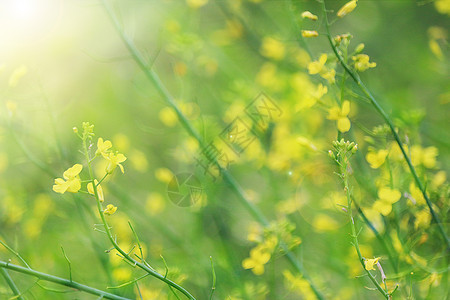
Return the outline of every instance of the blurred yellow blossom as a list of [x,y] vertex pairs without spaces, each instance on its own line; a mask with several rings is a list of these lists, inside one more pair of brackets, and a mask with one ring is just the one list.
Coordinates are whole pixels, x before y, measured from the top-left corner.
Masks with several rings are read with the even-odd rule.
[[[100,202],[102,202],[104,201],[104,197],[103,190],[101,186],[102,185],[98,185],[98,182],[95,178],[94,182],[97,187],[97,191]],[[87,185],[88,192],[92,195],[96,194],[94,192],[93,184],[90,181]]]
[[160,213],[164,210],[165,206],[165,202],[161,194],[153,192],[148,195],[146,201],[145,207],[147,212],[151,215],[156,215]]
[[314,219],[313,223],[313,227],[319,231],[325,232],[326,231],[330,231],[337,230],[339,227],[337,221],[325,214],[318,214]]
[[367,259],[364,261],[365,267],[365,269],[370,271],[371,270],[375,270],[374,265],[376,265],[381,257],[376,257],[378,258],[371,259]]
[[165,168],[159,168],[155,170],[155,176],[158,181],[168,184],[172,179],[174,176],[174,174],[169,169]]
[[302,299],[310,300],[317,299],[312,289],[311,288],[310,283],[299,275],[295,276],[288,270],[284,270],[283,275],[286,281],[286,284],[290,290],[295,292],[302,297]]
[[251,250],[250,251],[250,257],[243,260],[242,264],[243,268],[247,269],[251,269],[254,274],[257,275],[262,275],[264,272],[264,265],[269,261],[271,256],[269,252],[268,252],[266,248],[260,245],[261,246],[257,246]]
[[347,117],[350,112],[350,103],[347,99],[342,103],[342,107],[340,107],[336,106],[329,109],[327,119],[332,120],[336,120],[337,122],[337,127],[340,132],[344,133],[350,130],[351,124],[349,118]]
[[392,210],[392,204],[393,204],[400,200],[401,196],[401,195],[400,191],[386,187],[383,187],[379,189],[378,193],[378,197],[379,199],[374,203],[373,208],[375,210],[382,214],[382,215],[387,216]]
[[411,147],[411,159],[413,166],[422,165],[427,168],[434,168],[436,165],[436,158],[438,154],[438,150],[436,147],[432,146],[425,148],[424,148],[419,145],[415,145]]
[[138,171],[139,172],[143,172],[147,171],[148,167],[148,162],[145,153],[135,149],[134,149],[130,152],[129,157],[130,162],[134,169]]
[[325,64],[327,60],[327,56],[326,54],[322,54],[317,61],[315,61],[311,62],[308,66],[308,73],[312,75],[320,73],[324,67]]
[[67,192],[76,193],[80,190],[81,186],[81,182],[79,177],[79,173],[80,173],[83,167],[81,164],[75,164],[74,166],[68,169],[63,173],[63,178],[65,179],[59,178],[55,179],[55,185],[53,185],[53,191],[63,194],[67,191]]
[[125,267],[118,267],[113,270],[112,273],[113,278],[119,282],[124,282],[130,280],[132,276],[132,273],[130,269]]
[[357,4],[357,0],[353,0],[348,2],[338,10],[337,15],[337,16],[341,18],[343,17],[354,10],[356,8]]
[[373,149],[369,149],[369,151],[366,156],[366,159],[368,163],[369,163],[371,168],[376,169],[383,165],[388,154],[388,150],[382,149],[381,149],[377,151]]
[[442,60],[444,57],[443,53],[437,41],[433,39],[429,40],[429,47],[431,51],[438,59]]
[[415,229],[428,227],[428,226],[430,223],[431,219],[431,215],[429,210],[427,209],[423,209],[416,213],[415,212],[415,216],[414,227]]
[[283,58],[285,54],[285,47],[282,42],[281,42],[277,39],[270,37],[265,37],[262,42],[261,50],[260,51],[262,55],[268,58],[271,58],[275,60],[279,60]]
[[369,56],[365,54],[359,54],[357,55],[352,57],[352,59],[354,62],[355,69],[360,72],[362,72],[370,68],[372,68],[376,67],[376,63],[374,62],[369,62]]
[[169,127],[173,127],[177,124],[178,118],[177,114],[176,113],[172,108],[168,107],[164,107],[164,108],[160,110],[159,114],[159,118],[164,124],[165,125]]
[[434,3],[435,6],[437,11],[442,14],[445,14],[450,15],[450,1],[448,0],[435,0]]

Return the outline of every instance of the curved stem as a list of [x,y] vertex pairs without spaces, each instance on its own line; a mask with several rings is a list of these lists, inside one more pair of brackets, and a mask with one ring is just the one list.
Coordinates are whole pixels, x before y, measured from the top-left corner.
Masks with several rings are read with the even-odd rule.
[[[133,43],[125,34],[120,25],[112,9],[106,0],[102,0],[102,2],[110,19],[123,42],[133,58],[133,59],[141,69],[167,103],[176,113],[182,126],[188,133],[190,135],[197,140],[201,148],[204,148],[206,145],[198,133],[185,116],[176,104],[174,99],[162,82],[157,74],[153,70],[148,68],[142,56]],[[211,162],[219,168],[225,182],[227,182],[230,188],[236,195],[241,203],[254,218],[258,222],[265,227],[267,227],[269,223],[267,219],[257,207],[247,199],[243,190],[230,173],[226,169],[222,168],[214,157],[207,157]],[[310,278],[294,256],[286,247],[283,247],[287,254],[287,259],[293,266],[309,283],[313,291],[318,299],[324,299],[316,286],[312,282]]]
[[87,147],[86,139],[83,139],[83,145],[85,158],[87,162],[89,172],[90,180],[92,184],[97,204],[98,211],[106,233],[111,243],[116,250],[128,261],[133,265],[137,266],[145,271],[151,275],[166,283],[170,286],[178,290],[182,293],[189,299],[196,300],[188,291],[174,282],[170,280],[149,267],[144,263],[134,260],[130,255],[120,248],[116,241],[112,236],[111,229],[106,220],[103,210],[102,204],[99,197],[97,187],[94,176],[92,167],[91,165],[92,161],[89,156],[88,145]]
[[429,198],[425,188],[418,176],[418,175],[408,155],[405,150],[398,134],[392,122],[387,114],[376,100],[368,89],[361,80],[358,74],[352,70],[350,68],[345,62],[332,40],[326,11],[325,0],[321,1],[323,8],[328,40],[332,49],[340,63],[345,70],[358,86],[360,89],[370,101],[389,127],[392,133],[394,138],[400,149],[412,175],[417,186],[420,190],[425,200],[431,214],[432,218],[436,224],[440,233],[444,239],[448,250],[450,250],[450,241],[446,234],[441,222],[438,216],[433,209],[431,201]]
[[39,278],[41,280],[52,282],[57,284],[66,286],[81,291],[91,294],[99,296],[106,299],[121,300],[132,300],[129,298],[127,298],[116,295],[88,286],[66,279],[44,273],[20,266],[8,263],[9,262],[0,261],[0,269],[4,268]]

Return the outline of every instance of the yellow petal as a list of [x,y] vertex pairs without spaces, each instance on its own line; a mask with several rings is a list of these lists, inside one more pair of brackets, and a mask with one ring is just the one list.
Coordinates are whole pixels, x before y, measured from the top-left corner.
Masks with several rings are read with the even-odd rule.
[[350,110],[350,102],[347,100],[345,100],[342,105],[342,109],[341,112],[342,116],[347,116],[349,114]]
[[68,181],[69,185],[69,188],[68,186],[67,191],[72,193],[76,193],[80,190],[81,186],[81,182],[79,178],[75,178]]
[[389,203],[384,201],[378,200],[373,204],[373,209],[377,211],[383,215],[386,216],[390,214],[392,210],[392,204]]
[[391,204],[397,202],[401,197],[401,192],[395,189],[391,189],[386,187],[383,188],[381,188],[378,193],[379,198],[386,202],[391,203]]
[[67,180],[71,179],[78,175],[81,171],[83,167],[81,164],[75,164],[74,166],[68,169],[63,173],[63,177]]
[[250,269],[254,267],[255,266],[255,262],[251,258],[247,258],[243,260],[242,264],[243,268],[248,269]]
[[348,131],[350,131],[349,130],[351,126],[350,120],[347,118],[340,118],[337,123],[337,127],[340,132],[344,133]]
[[256,275],[262,275],[264,272],[264,265],[256,265],[252,270],[252,272]]
[[68,187],[69,187],[69,183],[65,181],[61,178],[57,178],[56,180],[55,178],[55,185],[53,185],[53,191],[57,192],[58,193],[62,194],[67,191]]

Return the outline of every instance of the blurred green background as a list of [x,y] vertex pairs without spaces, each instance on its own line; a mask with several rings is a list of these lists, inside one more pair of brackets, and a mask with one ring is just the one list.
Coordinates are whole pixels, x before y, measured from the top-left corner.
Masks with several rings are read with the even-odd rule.
[[[130,249],[134,242],[126,221],[132,222],[145,246],[149,263],[164,274],[163,255],[169,267],[169,277],[185,287],[200,299],[208,299],[212,282],[210,259],[212,255],[217,276],[215,299],[309,299],[307,293],[290,288],[283,273],[290,266],[280,253],[267,264],[265,274],[258,276],[241,266],[254,244],[247,235],[254,221],[220,176],[214,180],[196,162],[202,151],[180,124],[171,109],[132,59],[99,1],[19,0],[1,0],[0,5],[0,177],[0,236],[36,270],[68,278],[68,269],[61,246],[71,260],[74,280],[102,289],[125,282],[143,274],[103,251],[110,248],[105,235],[94,230],[97,219],[94,199],[84,194],[57,194],[52,191],[53,180],[75,163],[83,163],[80,142],[71,129],[85,121],[95,124],[95,136],[111,140],[115,148],[126,155],[125,174],[117,172],[103,184],[106,201],[119,207],[118,212],[109,218],[123,248]],[[323,293],[330,299],[373,299],[379,296],[363,286],[371,286],[367,278],[354,278],[363,273],[350,243],[348,221],[335,203],[343,194],[333,165],[326,154],[337,134],[334,121],[327,120],[327,108],[339,94],[339,87],[330,86],[322,104],[304,108],[299,105],[317,84],[326,82],[307,73],[307,64],[326,52],[332,62],[332,54],[325,37],[303,40],[299,30],[310,29],[325,33],[320,5],[316,1],[220,0],[164,0],[160,1],[110,1],[127,35],[137,46],[205,142],[217,141],[220,134],[235,117],[247,118],[244,108],[263,91],[283,111],[266,132],[241,153],[228,168],[251,200],[274,222],[288,221],[296,228],[291,232],[303,242],[292,250]],[[447,31],[449,23],[448,1],[359,1],[355,11],[332,25],[332,34],[352,33],[351,49],[364,42],[366,52],[378,66],[361,74],[363,80],[393,119],[403,138],[413,145],[437,148],[437,163],[420,171],[422,178],[430,178],[440,170],[449,173],[450,138],[448,117],[450,101]],[[427,271],[405,261],[399,264],[399,275],[390,282],[414,282],[410,292],[417,298],[442,299],[448,285],[447,266],[438,251],[442,245],[432,226],[421,229],[430,235],[426,249],[418,253],[423,260],[440,260]],[[369,145],[365,136],[383,122],[369,103],[350,93],[352,132],[344,137],[357,141],[362,152],[353,175],[369,183],[367,189],[355,184],[355,193],[362,205],[369,207],[376,197],[375,182],[380,174],[370,169],[364,158]],[[172,176],[183,172],[196,175],[203,191],[201,200],[191,207],[180,207],[170,201],[166,190]],[[28,299],[96,299],[86,294],[49,292],[34,284],[35,279],[11,272],[16,282]],[[149,276],[139,283],[147,299],[175,299],[166,286]],[[363,228],[360,238],[367,257],[387,255],[369,230],[360,223]],[[434,198],[445,223],[448,206],[448,186],[445,182]],[[376,225],[390,243],[394,219],[385,218]],[[410,178],[405,170],[395,181],[402,194],[408,192]],[[320,17],[316,22],[301,20],[300,13],[306,9]],[[134,287],[113,291],[131,298],[137,298]],[[326,1],[328,9],[337,11],[346,1]],[[0,247],[0,258],[19,263],[9,252]],[[7,299],[12,294],[1,280],[0,298]],[[406,199],[395,220],[408,216]],[[433,272],[437,274],[436,288],[428,289]],[[407,245],[410,241],[406,225],[400,229]],[[394,275],[393,269],[385,262],[386,274]],[[357,89],[348,79],[350,91],[357,95]],[[96,164],[99,178],[104,166]],[[393,139],[387,138],[380,144],[388,145]],[[343,70],[337,69],[337,83]],[[272,225],[282,231],[283,225]],[[50,288],[63,288],[43,283]]]

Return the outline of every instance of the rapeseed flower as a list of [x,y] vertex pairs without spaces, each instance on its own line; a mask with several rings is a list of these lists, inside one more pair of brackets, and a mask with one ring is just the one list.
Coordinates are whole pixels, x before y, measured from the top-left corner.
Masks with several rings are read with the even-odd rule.
[[340,132],[344,133],[350,130],[351,124],[348,115],[350,111],[350,103],[347,99],[342,103],[342,107],[340,107],[336,106],[329,109],[327,118],[330,120],[336,120],[337,122],[337,127]]
[[67,192],[76,193],[80,190],[81,186],[81,181],[79,177],[79,173],[80,173],[83,167],[81,164],[75,164],[74,166],[66,170],[63,174],[63,178],[59,178],[55,179],[55,185],[53,185],[53,191],[63,194],[67,191]]

